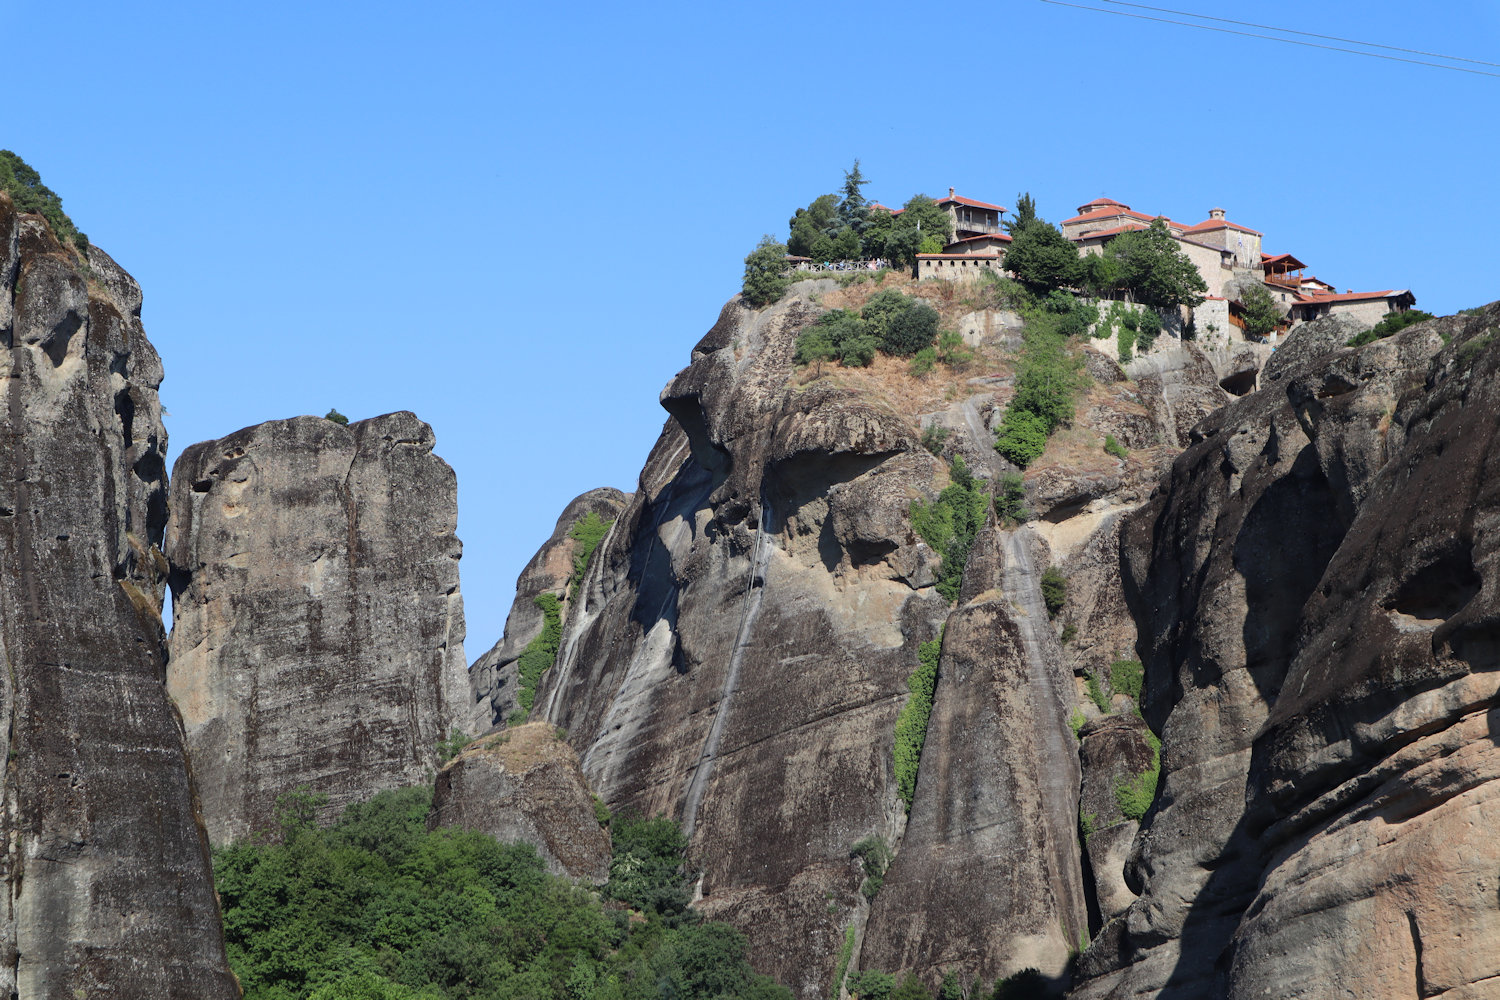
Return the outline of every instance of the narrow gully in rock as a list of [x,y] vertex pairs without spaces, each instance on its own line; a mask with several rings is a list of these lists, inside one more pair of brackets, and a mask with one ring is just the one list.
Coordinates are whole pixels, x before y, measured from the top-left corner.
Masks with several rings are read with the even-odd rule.
[[964,400],[961,407],[974,447],[983,458],[982,463],[990,472],[992,478],[997,482],[1002,475],[1009,471],[1008,464],[994,449],[994,436],[987,428],[979,412],[979,402],[990,402],[993,397],[987,393],[975,396],[971,396]]
[[[1043,810],[1051,829],[1048,841],[1054,877],[1062,888],[1072,888],[1082,873],[1076,835],[1078,800],[1081,778],[1075,741],[1066,723],[1067,700],[1063,698],[1044,653],[1041,629],[1051,629],[1030,549],[1031,528],[1024,526],[1003,535],[1004,565],[1001,590],[1019,613],[1014,616],[1020,635],[1035,706],[1032,723],[1042,756],[1038,763],[1038,782],[1044,797]],[[1066,912],[1077,918],[1086,912],[1082,897],[1062,900]],[[1080,928],[1086,932],[1086,926],[1067,928],[1071,937],[1076,941]]]
[[688,838],[693,836],[702,796],[712,773],[723,731],[736,689],[744,652],[749,643],[764,597],[767,568],[773,551],[770,504],[762,496],[761,513],[756,534],[742,612],[723,687],[711,727],[687,790],[681,827]]

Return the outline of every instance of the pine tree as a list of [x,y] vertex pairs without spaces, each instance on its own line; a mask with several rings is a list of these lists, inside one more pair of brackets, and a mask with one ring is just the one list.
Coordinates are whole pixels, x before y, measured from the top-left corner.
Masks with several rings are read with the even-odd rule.
[[851,228],[857,234],[862,234],[867,224],[868,204],[860,189],[869,182],[861,173],[858,159],[855,159],[852,170],[844,172],[843,197],[838,207],[839,217],[844,226]]

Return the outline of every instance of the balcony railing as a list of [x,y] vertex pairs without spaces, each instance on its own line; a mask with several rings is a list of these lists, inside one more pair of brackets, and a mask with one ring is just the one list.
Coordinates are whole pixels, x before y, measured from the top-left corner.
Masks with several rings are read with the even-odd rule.
[[1001,225],[997,222],[986,221],[981,219],[972,219],[967,221],[960,217],[955,224],[956,229],[971,232],[985,234],[999,234],[1002,230]]

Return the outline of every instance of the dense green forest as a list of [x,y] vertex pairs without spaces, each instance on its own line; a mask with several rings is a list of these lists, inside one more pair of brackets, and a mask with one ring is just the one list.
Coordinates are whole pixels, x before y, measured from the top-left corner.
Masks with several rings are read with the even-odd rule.
[[550,874],[530,844],[502,844],[486,834],[448,829],[426,830],[432,790],[424,787],[382,793],[349,809],[328,829],[314,823],[320,802],[304,792],[282,798],[279,833],[218,849],[213,859],[231,965],[250,1000],[648,1000],[733,997],[748,1000],[790,1000],[791,992],[749,968],[744,936],[725,924],[700,921],[688,907],[691,874],[683,863],[684,837],[670,820],[615,817],[611,822],[613,849],[610,881],[597,892]]

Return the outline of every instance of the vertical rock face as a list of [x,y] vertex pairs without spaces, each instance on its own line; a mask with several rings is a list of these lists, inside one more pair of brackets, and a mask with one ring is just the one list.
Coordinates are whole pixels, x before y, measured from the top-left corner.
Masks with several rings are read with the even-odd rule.
[[434,745],[472,715],[462,646],[464,627],[459,583],[455,477],[450,467],[433,453],[433,431],[411,413],[398,412],[348,425],[309,416],[270,422],[188,448],[175,463],[168,540],[174,613],[167,684],[183,715],[209,836],[217,844],[271,825],[277,796],[301,785],[329,796],[330,811],[382,789],[417,783],[436,765]]
[[1088,929],[1077,837],[1079,766],[1074,737],[1067,727],[1067,697],[1072,687],[1037,588],[1027,528],[1007,536],[986,532],[966,572],[965,592],[978,592],[947,620],[937,689],[909,823],[898,855],[873,906],[862,949],[934,981],[956,968],[989,981],[1031,967],[1061,981],[1071,952]]
[[165,435],[156,391],[163,373],[139,320],[140,290],[133,280],[97,247],[90,252],[87,278],[37,217],[16,215],[8,198],[0,193],[0,374],[5,432],[0,450],[0,703],[5,713],[0,742],[6,753],[0,911],[0,995],[11,997],[234,998],[239,993],[228,971],[203,830],[197,821],[179,721],[164,689],[164,640],[160,611],[165,565],[159,547],[165,522]]
[[1163,736],[1162,787],[1136,842],[1127,877],[1142,896],[1101,934],[1084,959],[1079,997],[1209,997],[1413,995],[1487,996],[1500,972],[1497,840],[1491,833],[1500,803],[1492,708],[1500,683],[1496,488],[1500,307],[1429,323],[1356,351],[1310,341],[1264,375],[1265,387],[1201,423],[1159,494],[1129,521],[1122,541],[1128,599],[1143,625],[1146,718]]
[[593,800],[579,768],[577,756],[552,725],[531,723],[507,729],[474,742],[438,774],[429,826],[478,830],[505,842],[524,841],[533,844],[554,874],[601,884],[609,878],[611,839],[596,817]]
[[517,593],[508,616],[502,640],[473,663],[469,676],[475,708],[471,732],[482,733],[506,722],[517,709],[518,673],[516,663],[525,647],[543,630],[544,616],[534,599],[544,593],[551,593],[563,600],[566,612],[567,585],[574,571],[574,559],[580,544],[569,533],[581,519],[592,513],[605,522],[617,519],[631,497],[618,490],[605,487],[592,490],[572,500],[558,519],[554,531],[523,570],[517,581]]

